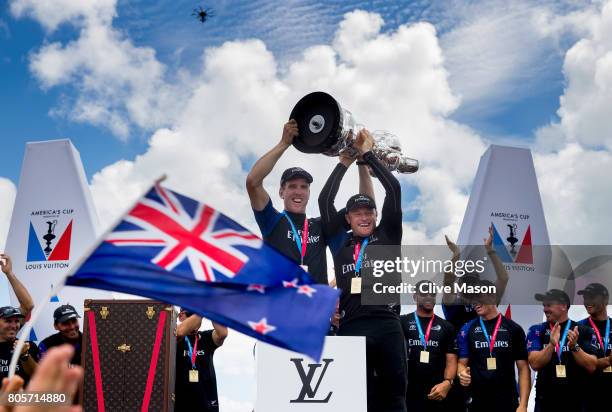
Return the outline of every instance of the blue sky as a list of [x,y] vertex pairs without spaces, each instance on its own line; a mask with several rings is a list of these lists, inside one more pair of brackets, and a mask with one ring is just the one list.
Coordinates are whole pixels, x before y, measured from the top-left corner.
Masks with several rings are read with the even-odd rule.
[[[460,23],[450,11],[424,2],[346,1],[335,0],[322,3],[306,1],[291,1],[279,3],[267,1],[214,1],[214,17],[202,26],[189,15],[196,2],[163,0],[158,2],[138,1],[120,1],[114,26],[125,33],[138,46],[150,46],[156,50],[158,59],[170,68],[169,77],[177,69],[195,70],[200,66],[202,50],[208,47],[218,46],[227,40],[261,38],[275,55],[282,69],[283,63],[301,54],[306,46],[330,43],[344,13],[359,8],[380,13],[386,21],[383,31],[394,30],[401,24],[424,19],[434,24],[442,37]],[[104,166],[123,158],[130,159],[144,151],[151,131],[133,127],[128,141],[117,140],[106,130],[49,113],[65,99],[74,96],[75,90],[67,85],[44,90],[28,69],[28,56],[46,42],[72,40],[78,34],[74,27],[64,24],[55,32],[47,35],[38,23],[27,17],[16,20],[9,11],[5,2],[0,10],[0,90],[0,133],[5,154],[0,173],[17,184],[24,142],[69,137],[80,151],[88,177]],[[475,112],[463,105],[450,117],[493,139],[508,137],[530,139],[535,129],[555,119],[563,84],[561,72],[562,55],[552,56],[547,71],[539,74],[538,87],[525,92],[519,83],[515,85],[519,98],[505,98],[489,101],[489,110]]]

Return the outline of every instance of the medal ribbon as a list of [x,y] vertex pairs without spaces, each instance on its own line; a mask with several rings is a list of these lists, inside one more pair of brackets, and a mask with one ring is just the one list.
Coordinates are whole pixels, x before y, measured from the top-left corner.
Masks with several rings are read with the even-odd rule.
[[431,330],[435,316],[432,316],[432,317],[428,324],[425,334],[423,334],[422,326],[421,326],[419,318],[416,313],[414,315],[418,331],[421,342],[424,349],[425,351],[427,348],[427,343],[429,340]]
[[502,316],[500,312],[497,320],[494,330],[490,338],[489,336],[484,323],[481,317],[479,319],[482,330],[488,343],[489,343],[490,357],[493,357],[492,352],[493,354],[493,349],[496,341],[498,332],[501,325]]
[[192,368],[192,369],[196,369],[195,363],[196,363],[197,350],[198,342],[198,335],[196,332],[195,342],[193,348],[192,347],[190,342],[188,336],[185,336],[185,339],[188,346],[188,353],[191,360]]
[[604,357],[605,355],[606,357],[608,348],[610,332],[610,318],[608,317],[606,321],[605,336],[605,337],[602,341],[602,337],[598,328],[591,317],[589,317],[589,321],[593,330],[594,330],[597,336],[598,340],[600,344],[603,349]]
[[306,253],[308,237],[308,220],[306,216],[305,216],[303,228],[302,233],[301,242],[299,241],[300,237],[298,232],[292,220],[289,216],[286,211],[283,211],[283,215],[285,216],[289,223],[291,227],[293,234],[293,238],[296,244],[301,257],[301,263],[303,266],[304,258]]
[[356,242],[354,248],[354,252],[355,272],[356,274],[360,273],[360,271],[362,264],[363,255],[369,241],[369,238],[365,238],[361,243]]
[[[571,324],[571,320],[568,320],[564,331],[560,342],[557,343],[555,349],[559,362],[561,365],[562,349],[564,347]],[[552,337],[552,331],[554,327],[553,323],[549,323]]]

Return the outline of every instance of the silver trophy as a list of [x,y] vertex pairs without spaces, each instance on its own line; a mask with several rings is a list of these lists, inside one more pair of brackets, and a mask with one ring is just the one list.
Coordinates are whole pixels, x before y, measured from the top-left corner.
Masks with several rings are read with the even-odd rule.
[[[341,107],[339,103],[329,94],[322,92],[314,92],[305,96],[296,104],[291,113],[290,118],[295,119],[298,125],[299,134],[294,140],[293,144],[299,150],[306,153],[322,153],[328,156],[337,156],[341,153],[348,152],[351,156],[356,153],[353,143],[358,133],[364,126],[356,122],[351,112]],[[394,135],[385,131],[373,131],[372,135],[375,142],[373,151],[377,158],[391,171],[396,171],[400,173],[415,173],[419,167],[418,160],[402,155],[400,140]]]

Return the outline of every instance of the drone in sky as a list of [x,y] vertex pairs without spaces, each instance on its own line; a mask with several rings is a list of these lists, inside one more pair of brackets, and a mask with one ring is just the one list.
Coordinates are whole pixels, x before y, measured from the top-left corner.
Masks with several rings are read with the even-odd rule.
[[214,16],[214,11],[210,8],[204,8],[200,6],[196,9],[193,9],[192,16],[196,17],[201,23],[205,23],[209,18]]

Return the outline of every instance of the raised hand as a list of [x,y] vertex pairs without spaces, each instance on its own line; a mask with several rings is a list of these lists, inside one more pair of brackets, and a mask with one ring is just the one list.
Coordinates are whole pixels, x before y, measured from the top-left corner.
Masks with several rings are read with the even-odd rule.
[[449,248],[453,254],[453,258],[456,259],[460,256],[460,250],[458,246],[452,241],[449,239],[447,235],[445,235],[445,239],[447,244]]
[[9,255],[2,253],[0,255],[0,269],[1,269],[3,273],[7,274],[7,275],[12,272],[12,261]]
[[488,238],[483,238],[485,248],[487,252],[489,252],[493,250],[492,246],[493,236],[493,226],[491,223],[488,230],[489,234]]
[[359,153],[361,155],[370,151],[371,151],[374,145],[374,140],[372,136],[368,130],[362,128],[358,134],[354,143],[353,146]]
[[284,145],[289,146],[292,144],[295,137],[298,136],[298,127],[297,123],[294,119],[290,119],[284,126],[281,141]]

